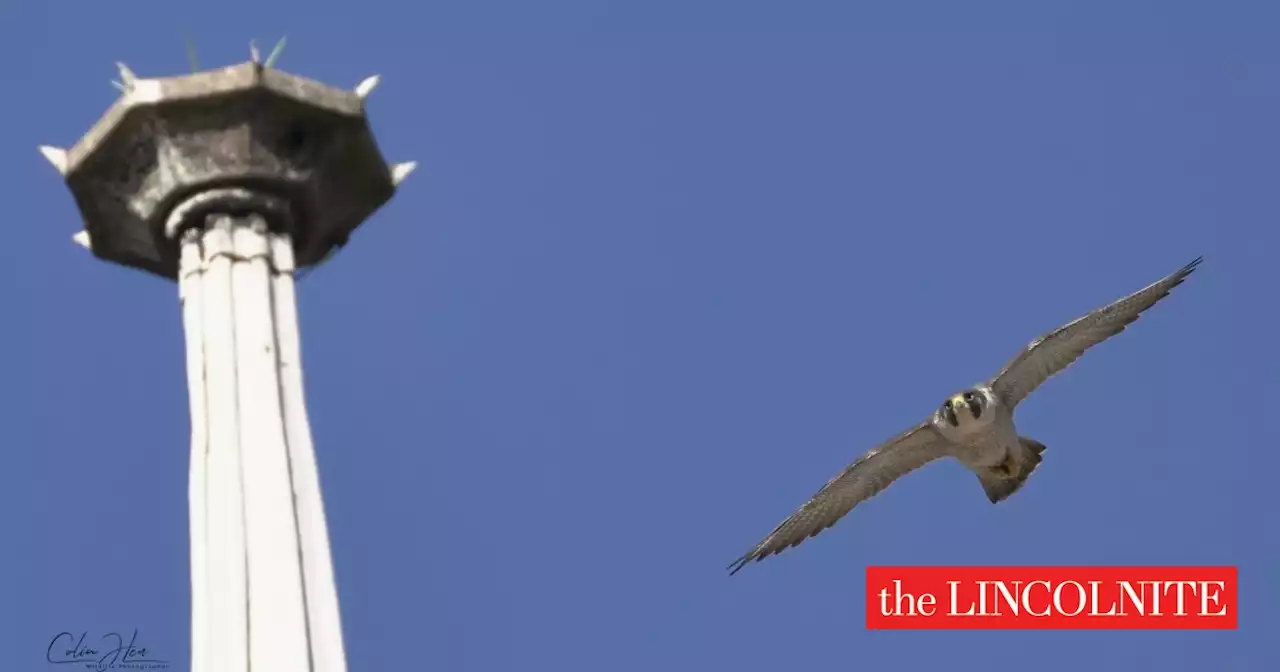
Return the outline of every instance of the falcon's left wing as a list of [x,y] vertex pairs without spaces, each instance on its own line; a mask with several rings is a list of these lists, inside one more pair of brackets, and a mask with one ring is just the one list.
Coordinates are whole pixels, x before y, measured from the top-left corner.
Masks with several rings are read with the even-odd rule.
[[1030,343],[989,382],[993,390],[1009,408],[1013,408],[1047,379],[1066,368],[1075,361],[1089,348],[1123,331],[1143,313],[1169,294],[1170,290],[1179,285],[1195,270],[1203,257],[1198,257],[1177,271],[1137,292],[1090,313]]

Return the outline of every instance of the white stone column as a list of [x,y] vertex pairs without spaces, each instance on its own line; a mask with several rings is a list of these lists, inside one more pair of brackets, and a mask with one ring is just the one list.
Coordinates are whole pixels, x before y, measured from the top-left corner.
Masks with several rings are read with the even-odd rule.
[[206,229],[188,231],[183,238],[179,283],[184,312],[192,425],[190,493],[192,592],[192,672],[346,672],[338,603],[317,469],[305,408],[294,291],[292,247],[288,236],[268,233],[261,217],[215,216]]

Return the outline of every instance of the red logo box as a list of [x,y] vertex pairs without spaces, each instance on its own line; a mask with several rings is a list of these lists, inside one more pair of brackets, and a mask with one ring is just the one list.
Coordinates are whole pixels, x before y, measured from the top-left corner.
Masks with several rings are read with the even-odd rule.
[[908,567],[868,567],[866,578],[866,616],[868,629],[1237,629],[1237,568],[1232,566],[1165,567],[1034,567],[912,566]]

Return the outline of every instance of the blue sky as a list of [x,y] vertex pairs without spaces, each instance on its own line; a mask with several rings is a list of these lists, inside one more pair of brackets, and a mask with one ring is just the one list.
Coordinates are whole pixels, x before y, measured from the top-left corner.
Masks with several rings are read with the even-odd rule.
[[[304,360],[352,670],[573,670],[985,669],[1006,664],[1054,670],[1279,670],[1272,605],[1280,596],[1274,474],[1279,467],[1276,266],[1280,132],[1280,5],[1264,2],[497,2],[75,3],[10,0],[0,5],[0,57],[6,65],[0,171],[8,214],[1,275],[6,384],[0,387],[7,487],[0,489],[0,648],[4,669],[43,670],[44,647],[57,631],[139,630],[146,643],[180,670],[188,667],[187,406],[177,288],[141,273],[101,264],[70,241],[80,222],[71,197],[35,146],[72,143],[113,100],[113,61],[124,60],[142,77],[182,73],[188,30],[206,67],[247,60],[247,41],[290,37],[280,68],[344,86],[381,73],[369,111],[387,159],[421,162],[401,193],[299,288]],[[1031,338],[1167,274],[1200,254],[1207,259],[1194,276],[1136,324],[1045,385],[1018,410],[1019,429],[1050,448],[1025,490],[995,507],[958,463],[937,463],[908,477],[816,539],[728,578],[723,568],[856,456],[922,418],[947,394],[990,375]],[[1242,583],[1238,632],[866,632],[862,614],[867,564],[1238,564]],[[988,295],[955,294],[952,283],[980,273],[991,283]]]

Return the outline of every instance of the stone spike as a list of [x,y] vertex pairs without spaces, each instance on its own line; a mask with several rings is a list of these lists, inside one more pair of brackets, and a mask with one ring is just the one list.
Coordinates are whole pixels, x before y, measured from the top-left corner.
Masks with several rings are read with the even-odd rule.
[[67,168],[67,151],[61,148],[50,146],[40,146],[39,149],[43,155],[60,173],[65,175]]
[[189,34],[184,39],[186,46],[187,54],[192,74],[199,72],[199,66],[198,59],[194,43]]
[[73,241],[86,249],[91,250],[91,241],[88,232],[83,230],[73,235]]
[[417,168],[417,161],[410,161],[397,164],[393,166],[391,172],[392,182],[394,186],[398,186]]
[[122,62],[117,62],[116,64],[119,70],[121,82],[126,88],[132,88],[137,77],[130,69],[127,65]]
[[287,36],[283,36],[277,43],[268,56],[263,66],[269,68],[273,67],[283,51],[287,42]]
[[380,81],[380,75],[373,75],[360,82],[355,89],[356,95],[362,99],[364,99],[376,88]]

